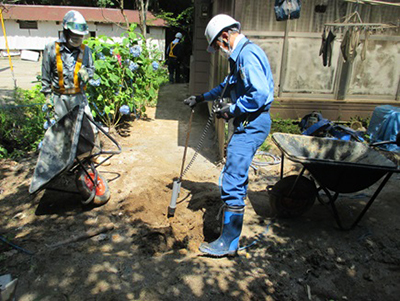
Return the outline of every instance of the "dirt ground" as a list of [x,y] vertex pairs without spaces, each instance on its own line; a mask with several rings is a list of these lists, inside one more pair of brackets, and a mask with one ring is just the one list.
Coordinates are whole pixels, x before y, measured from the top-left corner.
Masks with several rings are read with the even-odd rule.
[[[237,257],[217,259],[201,256],[197,248],[203,240],[211,241],[218,236],[220,224],[216,217],[221,206],[218,183],[222,165],[218,163],[214,132],[210,131],[196,160],[184,178],[174,217],[167,218],[167,208],[171,199],[173,178],[179,176],[190,112],[182,103],[188,92],[188,84],[166,85],[161,89],[158,106],[147,110],[148,119],[132,120],[123,135],[113,135],[122,147],[122,153],[112,158],[110,166],[102,166],[98,169],[108,180],[112,195],[109,202],[99,207],[82,206],[78,194],[47,190],[31,196],[28,191],[37,157],[36,153],[29,158],[16,162],[9,160],[0,160],[0,234],[16,245],[33,254],[17,250],[4,243],[0,243],[0,275],[9,274],[18,279],[16,295],[20,301],[50,300],[270,300],[398,300],[400,292],[400,273],[399,174],[394,174],[359,224],[351,231],[339,231],[329,209],[317,201],[307,213],[300,217],[291,219],[276,218],[270,208],[267,186],[275,184],[279,179],[280,165],[259,167],[257,171],[250,170],[249,187],[243,232],[240,242],[242,248]],[[377,188],[376,184],[360,192],[341,196],[338,201],[339,211],[346,223],[354,218]],[[199,106],[196,110],[189,142],[187,161],[193,156],[195,147],[207,120],[207,111]],[[113,228],[93,237],[59,245],[55,244],[105,226]],[[73,187],[73,178],[65,174],[52,184],[58,188]],[[285,175],[298,174],[299,166],[286,162]],[[279,154],[275,147],[270,151]]]

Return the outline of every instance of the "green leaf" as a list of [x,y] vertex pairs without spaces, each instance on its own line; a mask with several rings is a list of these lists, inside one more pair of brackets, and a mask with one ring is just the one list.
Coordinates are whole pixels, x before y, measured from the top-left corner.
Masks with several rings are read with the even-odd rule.
[[105,67],[105,62],[102,60],[97,60],[94,62],[94,66],[96,70],[97,71],[101,71],[98,69],[101,69]]
[[151,98],[155,98],[156,97],[156,93],[154,89],[150,89],[149,92],[149,94]]
[[119,77],[112,73],[110,73],[109,76],[110,80],[114,83],[118,83],[119,79]]

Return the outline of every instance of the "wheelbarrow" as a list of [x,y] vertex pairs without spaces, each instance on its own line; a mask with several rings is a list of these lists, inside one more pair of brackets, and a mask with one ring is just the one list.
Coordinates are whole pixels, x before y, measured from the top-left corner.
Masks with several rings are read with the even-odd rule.
[[[353,229],[359,222],[370,207],[390,178],[392,174],[400,172],[399,166],[387,158],[378,151],[364,143],[300,135],[280,133],[273,133],[272,139],[282,153],[280,177],[281,179],[275,186],[282,181],[290,184],[283,188],[285,192],[283,197],[295,202],[295,197],[290,198],[290,194],[307,191],[307,195],[302,198],[303,202],[302,208],[309,208],[316,196],[322,204],[330,205],[335,219],[340,229],[345,230]],[[382,178],[384,178],[376,190],[349,227],[344,227],[336,205],[340,193],[354,193],[366,189],[377,182]],[[294,162],[302,164],[302,169],[296,177],[290,176],[291,180],[283,178],[284,162],[285,157]],[[311,176],[310,181],[315,181],[316,185],[314,190],[312,185],[305,180],[303,174],[307,169]],[[326,194],[328,201],[323,201],[318,192],[322,190]],[[305,190],[302,185],[308,184]]]
[[[71,192],[51,187],[50,183],[54,182],[55,179],[65,173],[70,173],[75,174],[75,180],[78,192],[82,197],[82,203],[85,205],[92,203],[96,205],[101,205],[107,202],[110,197],[110,193],[107,180],[95,169],[114,155],[120,153],[121,149],[118,143],[100,126],[89,116],[85,114],[83,104],[76,106],[46,131],[29,190],[32,195],[44,189],[51,189],[66,192]],[[115,147],[115,150],[105,150],[95,143],[94,127],[110,140]],[[93,158],[105,153],[106,157],[100,164],[93,164]]]

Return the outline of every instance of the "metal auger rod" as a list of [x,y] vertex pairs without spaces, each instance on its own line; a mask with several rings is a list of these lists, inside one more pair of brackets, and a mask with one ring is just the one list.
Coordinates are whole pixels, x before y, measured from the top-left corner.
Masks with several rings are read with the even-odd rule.
[[187,151],[189,140],[191,129],[193,116],[194,114],[194,109],[192,109],[189,121],[189,125],[186,137],[184,152],[182,161],[181,170],[180,174],[179,181],[181,181],[184,174],[184,166],[186,158]]
[[168,208],[168,217],[173,217],[175,212],[177,200],[178,196],[179,197],[182,178],[184,173],[184,168],[186,157],[188,145],[191,129],[192,121],[194,113],[194,109],[192,109],[189,121],[189,126],[187,132],[184,151],[183,157],[182,159],[181,170],[179,178],[174,180],[173,183],[173,189],[169,207]]
[[195,149],[195,153],[185,169],[184,166],[185,163],[188,144],[189,139],[191,130],[192,120],[194,113],[194,109],[192,108],[186,140],[184,154],[182,162],[180,177],[173,181],[173,190],[171,199],[170,204],[168,208],[168,217],[173,217],[175,212],[177,199],[179,196],[182,178],[190,168],[194,162],[202,146],[203,142],[210,127],[214,119],[214,115],[216,107],[217,107],[221,100],[217,99],[218,100],[214,101],[210,115],[205,127],[197,145]]

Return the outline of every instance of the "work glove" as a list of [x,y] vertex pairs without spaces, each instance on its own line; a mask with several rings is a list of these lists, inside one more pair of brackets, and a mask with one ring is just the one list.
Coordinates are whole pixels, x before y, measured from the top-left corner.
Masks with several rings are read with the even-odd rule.
[[193,95],[183,101],[184,103],[185,104],[192,108],[194,108],[196,105],[197,104],[204,101],[204,97],[203,95],[199,95],[195,96]]
[[215,109],[214,113],[215,113],[217,118],[222,118],[227,121],[233,117],[233,116],[230,111],[230,108],[231,104],[226,103],[222,103]]
[[44,112],[49,111],[53,108],[54,103],[53,102],[53,97],[51,93],[48,94],[44,96],[46,97],[45,103],[42,108],[43,113]]
[[89,80],[89,75],[87,70],[85,66],[82,66],[78,72],[78,76],[80,81],[85,85],[86,85]]

